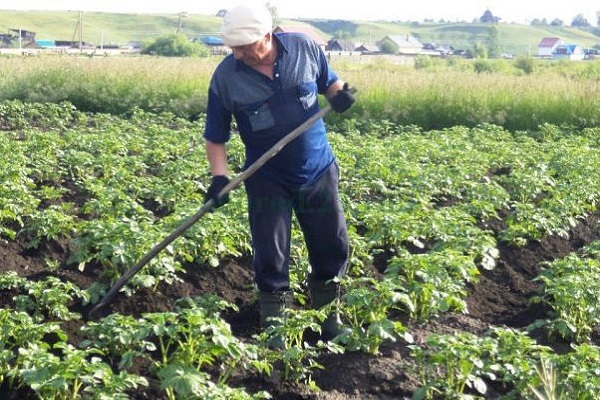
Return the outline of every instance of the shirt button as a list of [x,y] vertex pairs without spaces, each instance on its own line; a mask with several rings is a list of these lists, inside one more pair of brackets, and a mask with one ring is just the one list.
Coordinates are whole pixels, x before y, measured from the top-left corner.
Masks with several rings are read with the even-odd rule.
[[278,79],[279,75],[278,72],[277,74],[276,72],[275,77],[277,77]]

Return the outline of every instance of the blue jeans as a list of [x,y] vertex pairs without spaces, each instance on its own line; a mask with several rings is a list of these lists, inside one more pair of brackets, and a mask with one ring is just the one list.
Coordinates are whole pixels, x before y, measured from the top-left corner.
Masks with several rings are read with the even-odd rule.
[[275,292],[289,289],[289,266],[292,212],[295,214],[303,233],[309,256],[311,271],[309,276],[313,279],[325,281],[343,275],[346,269],[348,256],[348,237],[346,223],[338,192],[339,171],[337,163],[333,163],[313,184],[302,186],[289,186],[275,182],[256,174],[247,179],[245,184],[249,208],[249,219],[253,250],[253,264],[255,275],[255,283],[260,291]]

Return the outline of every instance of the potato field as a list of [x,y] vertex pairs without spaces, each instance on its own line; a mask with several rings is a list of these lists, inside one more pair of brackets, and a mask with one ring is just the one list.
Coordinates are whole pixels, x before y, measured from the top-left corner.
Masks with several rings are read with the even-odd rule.
[[[260,331],[244,190],[233,190],[229,204],[205,215],[132,278],[114,300],[97,314],[89,313],[122,274],[201,207],[210,178],[203,145],[204,113],[184,114],[205,95],[172,96],[185,112],[142,104],[123,110],[110,110],[76,106],[71,98],[31,99],[31,85],[16,74],[17,83],[0,80],[0,86],[16,89],[20,81],[28,94],[0,102],[0,399],[265,399],[600,399],[600,123],[584,108],[580,119],[573,108],[568,121],[539,121],[534,128],[520,129],[525,113],[504,120],[516,124],[511,130],[497,120],[437,122],[438,128],[405,122],[401,108],[381,109],[377,89],[371,87],[357,93],[358,112],[325,117],[341,173],[340,190],[349,227],[351,258],[338,309],[350,331],[324,344],[315,332],[327,312],[309,309],[306,278],[310,267],[300,228],[294,224],[291,257],[294,304],[277,333],[284,337],[285,349],[276,352],[265,346],[272,332]],[[244,160],[243,145],[236,134],[228,145],[232,177],[240,173]],[[451,116],[450,107],[451,94],[436,97]],[[346,65],[339,68],[358,80],[358,73]],[[580,79],[597,84],[595,76]]]

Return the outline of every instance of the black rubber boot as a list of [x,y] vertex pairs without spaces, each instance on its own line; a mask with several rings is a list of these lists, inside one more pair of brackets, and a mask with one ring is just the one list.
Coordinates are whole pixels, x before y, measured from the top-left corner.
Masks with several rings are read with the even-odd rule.
[[[308,278],[308,284],[311,300],[311,305],[313,309],[319,309],[339,300],[340,296],[340,284],[336,282],[327,282]],[[326,341],[330,340],[343,333],[345,333],[350,329],[343,326],[339,316],[338,308],[336,303],[333,307],[331,312],[321,325],[321,338]]]
[[[279,322],[274,321],[269,319],[275,317],[280,318],[284,317],[284,309],[291,307],[292,298],[292,294],[290,291],[270,292],[259,291],[260,326],[265,329]],[[284,343],[281,337],[273,336],[267,344],[271,349],[284,349]]]

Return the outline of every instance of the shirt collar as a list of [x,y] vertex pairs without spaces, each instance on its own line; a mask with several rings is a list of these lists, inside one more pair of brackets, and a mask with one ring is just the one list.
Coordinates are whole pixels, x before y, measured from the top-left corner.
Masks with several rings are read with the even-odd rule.
[[273,33],[273,37],[277,45],[278,53],[276,59],[280,59],[283,55],[283,54],[288,52],[288,51],[285,45],[281,39],[278,33]]

